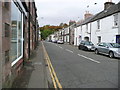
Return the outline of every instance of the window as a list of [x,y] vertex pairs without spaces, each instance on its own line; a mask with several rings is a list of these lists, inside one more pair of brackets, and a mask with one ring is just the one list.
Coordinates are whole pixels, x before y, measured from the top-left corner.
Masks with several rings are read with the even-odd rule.
[[98,43],[102,42],[101,41],[101,36],[98,36]]
[[114,17],[114,26],[118,26],[118,14],[115,14]]
[[4,7],[7,9],[9,9],[9,2],[4,2]]
[[88,32],[88,24],[86,24],[86,32]]
[[98,20],[97,23],[97,29],[100,29],[100,20]]
[[22,59],[23,53],[23,51],[22,53],[23,49],[23,35],[22,31],[23,33],[22,22],[23,22],[22,18],[22,14],[20,10],[18,8],[14,3],[13,1],[11,4],[11,34],[12,32],[11,37],[11,56],[10,54],[12,63],[13,66],[21,57]]
[[104,44],[102,43],[101,42],[98,46],[104,47]]
[[9,37],[10,25],[6,23],[5,24],[5,37]]

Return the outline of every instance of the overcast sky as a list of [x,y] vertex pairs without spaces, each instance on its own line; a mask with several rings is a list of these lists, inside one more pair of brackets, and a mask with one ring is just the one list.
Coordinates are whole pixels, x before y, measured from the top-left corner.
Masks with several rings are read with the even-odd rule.
[[[47,25],[59,25],[61,23],[67,23],[71,20],[73,20],[77,21],[84,18],[85,11],[89,11],[90,13],[95,14],[103,10],[104,8],[104,3],[109,0],[35,0],[37,9],[38,19],[40,26]],[[111,0],[115,3],[117,3],[120,1],[118,0]],[[98,4],[95,4],[96,3]]]

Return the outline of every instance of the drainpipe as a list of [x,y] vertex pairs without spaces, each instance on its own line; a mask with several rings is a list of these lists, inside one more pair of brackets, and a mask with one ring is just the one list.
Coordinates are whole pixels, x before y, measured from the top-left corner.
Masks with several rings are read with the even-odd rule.
[[71,34],[70,25],[69,28],[69,44],[71,44]]
[[63,30],[63,43],[64,41],[64,35],[65,33],[63,28]]
[[30,58],[30,2],[27,3],[29,3],[28,8],[29,8],[28,17],[28,58]]
[[91,40],[91,30],[92,32],[91,27],[92,26],[90,22],[90,42]]

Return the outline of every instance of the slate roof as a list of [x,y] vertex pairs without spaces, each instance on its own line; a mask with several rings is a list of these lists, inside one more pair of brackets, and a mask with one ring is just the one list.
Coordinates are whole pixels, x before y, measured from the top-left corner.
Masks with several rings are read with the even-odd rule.
[[81,23],[76,25],[76,27],[89,23],[96,15],[93,16],[86,19]]
[[112,6],[105,10],[104,10],[97,14],[91,17],[86,19],[81,23],[77,25],[76,26],[76,27],[87,24],[88,23],[101,19],[114,14],[118,12],[120,12],[120,1],[119,3]]
[[120,12],[120,1],[119,3],[112,6],[105,10],[104,10],[101,12],[95,15],[97,16],[95,18],[91,20],[91,22],[96,20],[101,19],[114,14],[118,12]]

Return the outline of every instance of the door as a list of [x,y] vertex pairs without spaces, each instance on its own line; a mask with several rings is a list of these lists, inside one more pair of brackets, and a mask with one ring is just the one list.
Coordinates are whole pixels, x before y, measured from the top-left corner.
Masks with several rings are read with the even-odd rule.
[[120,35],[116,35],[116,43],[119,43],[120,45]]
[[99,43],[98,46],[98,48],[97,48],[99,52],[103,52],[104,45],[102,44],[104,43]]
[[103,43],[103,45],[104,47],[102,48],[103,50],[102,49],[103,53],[104,53],[108,54],[109,52],[109,46],[105,43]]

